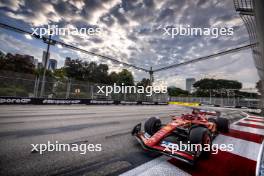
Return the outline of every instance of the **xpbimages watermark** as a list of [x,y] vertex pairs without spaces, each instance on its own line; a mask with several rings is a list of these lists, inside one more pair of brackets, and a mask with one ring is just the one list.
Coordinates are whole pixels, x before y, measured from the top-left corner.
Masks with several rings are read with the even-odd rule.
[[234,33],[234,29],[231,27],[203,27],[205,28],[197,27],[193,27],[189,25],[174,25],[172,26],[159,26],[158,29],[161,29],[163,32],[162,36],[168,36],[172,38],[174,38],[177,36],[212,36],[212,38],[217,38],[220,36],[232,36]]
[[78,152],[81,154],[85,154],[88,152],[98,152],[102,151],[102,145],[100,144],[92,144],[82,143],[80,144],[76,143],[66,144],[60,143],[57,141],[54,142],[56,143],[53,143],[49,141],[46,142],[48,143],[36,144],[31,144],[32,147],[31,152],[42,154],[45,152],[50,152],[54,151],[61,152],[69,151],[74,152]]
[[95,27],[83,28],[85,27],[79,28],[71,26],[67,27],[60,27],[57,25],[47,25],[47,28],[43,27],[41,27],[31,28],[32,32],[31,35],[38,35],[42,38],[43,36],[54,35],[61,36],[70,35],[87,36],[100,35],[102,31],[101,28],[97,27]]
[[153,93],[159,94],[162,93],[167,93],[167,86],[145,86],[147,87],[141,86],[125,86],[123,82],[121,85],[117,85],[115,82],[113,86],[97,86],[98,90],[97,93],[100,94],[104,94],[107,96],[108,96],[113,93],[115,94],[119,94],[120,93],[124,94],[128,93],[129,94],[133,93],[142,94],[146,94],[146,96],[152,96]]
[[234,148],[233,144],[211,144],[213,145],[207,144],[203,144],[205,145],[199,144],[191,144],[189,140],[188,143],[183,143],[181,140],[179,144],[173,143],[171,143],[163,141],[161,144],[161,146],[165,147],[163,151],[169,151],[173,153],[171,154],[175,154],[175,153],[180,151],[181,152],[187,151],[194,152],[200,152],[204,151],[207,152],[211,151],[212,154],[218,154],[219,150],[224,151],[232,152],[234,149]]

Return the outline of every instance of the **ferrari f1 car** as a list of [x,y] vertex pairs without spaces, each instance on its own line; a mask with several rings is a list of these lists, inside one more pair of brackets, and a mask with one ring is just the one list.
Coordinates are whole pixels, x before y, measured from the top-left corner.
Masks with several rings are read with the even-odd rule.
[[[214,112],[204,111],[197,109],[193,109],[192,114],[184,114],[178,117],[176,116],[172,116],[172,121],[166,124],[162,124],[160,119],[156,117],[152,117],[147,120],[144,125],[144,130],[141,129],[141,123],[137,124],[132,131],[132,135],[135,136],[138,141],[145,150],[157,152],[180,160],[188,163],[192,165],[202,156],[209,156],[211,152],[212,140],[216,137],[219,132],[223,133],[227,133],[229,130],[229,123],[228,119],[220,117],[220,112]],[[190,147],[186,147],[182,151],[179,145],[192,146]],[[205,146],[209,150],[202,150]]]

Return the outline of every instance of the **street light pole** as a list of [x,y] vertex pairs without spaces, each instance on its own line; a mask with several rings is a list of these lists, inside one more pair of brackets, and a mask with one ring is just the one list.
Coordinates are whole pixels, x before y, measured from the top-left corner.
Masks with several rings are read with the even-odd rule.
[[43,97],[44,95],[45,87],[46,75],[46,71],[49,57],[49,53],[51,41],[51,36],[50,34],[47,42],[47,48],[45,58],[44,69],[43,73],[42,80],[41,88],[40,97]]
[[154,73],[151,66],[149,71],[150,81],[150,86],[152,86],[154,81],[154,76],[153,75]]
[[212,103],[212,96],[211,89],[209,89],[210,93],[210,106]]

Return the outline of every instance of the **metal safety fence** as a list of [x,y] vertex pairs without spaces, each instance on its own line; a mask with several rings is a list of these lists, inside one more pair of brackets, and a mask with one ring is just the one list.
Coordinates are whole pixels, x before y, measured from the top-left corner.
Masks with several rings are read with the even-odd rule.
[[[152,96],[147,96],[147,94],[131,93],[112,93],[107,96],[103,93],[99,92],[99,87],[105,86],[109,86],[109,85],[98,83],[93,83],[84,81],[80,81],[72,79],[59,79],[48,77],[46,77],[45,85],[43,94],[42,98],[59,99],[57,98],[66,99],[81,99],[104,100],[127,101],[135,101],[158,102],[167,102],[168,98],[167,94],[162,93],[158,94],[153,92]],[[42,77],[35,76],[37,75],[12,72],[0,72],[0,83],[1,81],[0,90],[0,96],[13,97],[18,97],[39,98],[41,93]]]

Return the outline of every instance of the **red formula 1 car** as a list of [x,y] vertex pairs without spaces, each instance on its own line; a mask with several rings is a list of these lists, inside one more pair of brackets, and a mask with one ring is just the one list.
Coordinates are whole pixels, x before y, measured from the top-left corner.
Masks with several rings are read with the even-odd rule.
[[[197,160],[201,156],[208,156],[211,152],[212,141],[219,132],[225,133],[229,131],[229,123],[228,119],[220,117],[220,112],[215,112],[203,111],[195,108],[191,114],[184,114],[178,117],[176,116],[172,116],[172,120],[169,124],[162,125],[160,119],[156,117],[152,117],[147,120],[144,125],[144,131],[141,130],[141,123],[137,124],[132,131],[132,135],[135,136],[144,149],[161,153],[188,163],[193,165]],[[202,150],[205,146],[210,150]],[[179,149],[179,146],[186,146]]]

